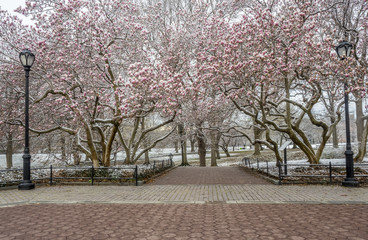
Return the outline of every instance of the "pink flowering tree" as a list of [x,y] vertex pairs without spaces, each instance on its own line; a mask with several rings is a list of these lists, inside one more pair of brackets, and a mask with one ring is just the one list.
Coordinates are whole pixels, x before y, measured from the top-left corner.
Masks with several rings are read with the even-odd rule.
[[[17,51],[26,47],[32,50],[36,55],[36,62],[32,69],[33,86],[38,88],[34,91],[31,116],[38,115],[38,125],[34,124],[31,131],[41,134],[59,130],[75,136],[78,149],[91,159],[95,168],[100,165],[109,166],[111,151],[114,141],[120,141],[126,153],[126,163],[134,163],[145,152],[154,146],[162,137],[145,148],[141,146],[146,135],[173,121],[175,104],[167,98],[171,85],[164,82],[157,73],[147,70],[147,66],[151,65],[145,43],[149,34],[143,27],[137,6],[133,3],[112,0],[100,1],[35,1],[27,1],[27,7],[18,11],[32,17],[36,24],[30,28],[18,27],[14,39],[9,39],[8,46]],[[159,114],[163,120],[160,124],[141,130],[141,125],[135,124],[151,114]],[[6,67],[10,72],[13,67],[19,69],[16,56]],[[167,136],[173,129],[163,130],[162,136]],[[129,123],[133,123],[133,128],[126,127]],[[12,24],[12,19],[2,24]],[[127,129],[132,129],[131,134],[127,134]]]
[[[178,125],[178,130],[183,147],[185,152],[185,145],[188,135],[193,135],[198,145],[198,152],[201,166],[205,166],[206,162],[206,143],[205,128],[208,128],[208,122],[211,117],[209,113],[213,107],[212,94],[216,100],[215,94],[206,87],[203,87],[198,76],[197,55],[199,49],[202,43],[203,32],[207,31],[206,20],[210,15],[216,14],[219,9],[221,9],[229,14],[234,11],[231,9],[232,1],[205,1],[207,2],[195,1],[150,1],[143,5],[144,12],[147,26],[146,28],[150,33],[149,41],[151,52],[160,67],[155,66],[155,68],[160,70],[162,77],[168,79],[168,82],[174,86],[174,91],[171,97],[177,101],[180,107],[176,121]],[[184,155],[182,165],[188,165]]]
[[[336,120],[332,123],[320,119],[315,113],[315,106],[319,102],[324,91],[328,90],[324,83],[336,80],[337,59],[333,50],[334,42],[331,37],[320,38],[318,25],[320,16],[318,4],[296,4],[289,2],[278,2],[271,5],[256,4],[247,10],[240,20],[227,24],[217,19],[213,20],[212,35],[214,31],[223,36],[217,41],[207,43],[200,57],[202,61],[201,74],[204,83],[209,86],[216,86],[233,102],[238,109],[253,119],[255,125],[262,129],[265,133],[265,140],[258,139],[254,142],[262,143],[273,150],[278,161],[282,161],[279,151],[277,141],[272,137],[274,132],[284,133],[305,153],[310,163],[318,163],[325,145],[330,137],[333,128],[341,119],[340,108],[343,102],[339,103],[335,110]],[[306,119],[314,125],[321,129],[321,142],[317,150],[313,149],[306,132],[301,129],[301,122]]]
[[[356,0],[349,1],[345,0],[341,1],[334,1],[330,0],[325,4],[334,4],[329,13],[328,17],[325,21],[327,25],[332,26],[335,38],[351,42],[353,45],[352,59],[348,59],[340,68],[344,69],[349,66],[346,73],[342,74],[341,81],[347,81],[350,87],[351,96],[355,96],[353,100],[356,106],[356,118],[357,136],[359,144],[359,149],[354,159],[354,160],[359,162],[362,161],[366,152],[366,148],[368,132],[368,125],[366,121],[367,117],[364,113],[364,108],[363,99],[367,93],[367,87],[366,82],[368,67],[368,61],[367,57],[368,49],[368,38],[367,34],[368,24],[368,2]],[[355,70],[356,74],[352,76],[350,72]]]

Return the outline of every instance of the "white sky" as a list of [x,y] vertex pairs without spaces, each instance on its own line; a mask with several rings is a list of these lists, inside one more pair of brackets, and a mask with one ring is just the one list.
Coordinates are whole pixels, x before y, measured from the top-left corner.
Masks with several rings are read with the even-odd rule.
[[14,14],[21,18],[24,22],[24,24],[30,25],[32,24],[31,20],[29,20],[23,16],[19,14],[14,12],[14,10],[20,6],[25,6],[25,1],[27,0],[0,0],[0,7],[2,10],[6,10],[12,14],[12,15]]
[[13,10],[20,6],[25,6],[25,0],[0,0],[0,5],[1,9],[9,11],[13,13]]

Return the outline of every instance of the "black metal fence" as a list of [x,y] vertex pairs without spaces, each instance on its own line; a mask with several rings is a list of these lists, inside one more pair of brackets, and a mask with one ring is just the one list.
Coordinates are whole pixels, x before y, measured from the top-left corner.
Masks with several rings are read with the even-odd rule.
[[270,161],[263,161],[265,162],[265,166],[261,166],[260,164],[261,162],[257,159],[253,162],[255,163],[251,163],[251,159],[246,157],[242,159],[242,163],[245,164],[243,165],[253,170],[255,170],[260,171],[264,173],[268,176],[273,176],[272,173],[273,170],[276,169],[276,166],[272,166],[269,162]]
[[[329,164],[284,164],[282,163],[278,164],[278,176],[279,184],[281,185],[283,180],[289,178],[317,178],[328,179],[329,184],[332,184],[334,179],[342,178],[346,177],[346,164],[332,164],[330,161]],[[355,174],[355,178],[367,178],[368,176],[367,171],[357,171],[365,167],[368,167],[368,164],[360,163],[354,163]],[[314,173],[310,174],[306,174],[302,172],[298,175],[298,171],[292,171],[292,174],[288,174],[287,169],[290,167],[299,167],[312,169]],[[321,174],[315,174],[319,172]]]
[[[68,167],[55,167],[51,165],[47,168],[44,167],[40,168],[31,168],[31,180],[37,182],[44,182],[52,185],[61,181],[68,182],[89,182],[92,186],[96,182],[110,181],[113,182],[128,182],[133,183],[138,187],[138,181],[146,176],[151,175],[164,170],[173,166],[172,154],[167,160],[155,160],[149,165],[139,165],[115,167],[104,167],[94,168],[93,166],[83,167],[76,166]],[[22,181],[23,174],[23,169],[5,169],[0,171],[0,186],[13,185]]]
[[[247,167],[253,170],[256,170],[265,174],[268,176],[278,179],[278,182],[281,186],[283,180],[287,180],[291,182],[298,179],[304,178],[308,178],[325,179],[331,184],[337,179],[346,177],[345,173],[346,165],[344,164],[332,164],[330,161],[329,164],[289,164],[270,162],[266,161],[262,162],[257,159],[252,161],[248,158],[243,158],[242,163]],[[368,176],[368,163],[354,163],[355,174],[355,178],[362,180],[364,177],[364,182]]]

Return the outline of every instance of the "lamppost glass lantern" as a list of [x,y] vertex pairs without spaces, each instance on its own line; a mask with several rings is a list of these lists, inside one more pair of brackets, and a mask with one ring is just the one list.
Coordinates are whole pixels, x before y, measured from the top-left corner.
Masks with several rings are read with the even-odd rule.
[[342,41],[336,48],[336,50],[338,57],[342,60],[343,60],[351,55],[351,51],[353,46],[352,45],[352,44],[346,41]]
[[31,68],[33,64],[35,59],[35,55],[30,51],[27,49],[26,49],[21,52],[20,52],[19,56],[21,63],[23,66],[24,67]]

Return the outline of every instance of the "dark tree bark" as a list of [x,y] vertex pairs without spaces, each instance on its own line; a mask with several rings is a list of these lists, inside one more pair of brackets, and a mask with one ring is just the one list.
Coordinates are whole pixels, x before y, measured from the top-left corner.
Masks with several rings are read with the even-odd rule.
[[361,139],[358,152],[354,158],[354,161],[357,162],[362,162],[366,153],[366,149],[368,133],[368,122],[366,122],[363,130]]
[[222,149],[226,155],[226,157],[230,157],[231,156],[229,152],[227,147],[223,146],[221,146]]
[[66,140],[65,136],[61,135],[60,144],[61,142],[61,157],[62,161],[64,161],[65,163],[66,159]]
[[179,151],[179,144],[177,140],[174,142],[175,152],[176,153],[180,152]]
[[216,130],[210,130],[211,146],[210,144],[211,152],[211,166],[217,166],[217,150],[218,144],[216,143],[217,141]]
[[222,141],[221,142],[222,144],[219,143],[219,145],[226,155],[226,157],[230,157],[229,149],[228,149],[231,138],[228,138],[228,140],[224,140],[226,139],[223,137],[221,139]]
[[[255,126],[253,128],[255,139],[261,139],[262,133],[263,131],[259,128]],[[253,155],[257,155],[255,156],[261,155],[261,144],[259,143],[255,143],[254,147],[254,151]]]
[[6,157],[6,164],[8,169],[13,167],[13,163],[12,159],[13,153],[13,143],[12,134],[10,131],[8,134],[7,140]]
[[189,164],[187,158],[187,144],[185,138],[185,133],[184,126],[181,122],[178,126],[178,131],[181,141],[180,139],[181,143],[182,161],[181,166],[189,166]]
[[333,131],[332,129],[333,133],[332,131],[333,139],[332,137],[333,141],[333,148],[338,148],[338,135],[336,126],[333,126]]
[[198,129],[197,132],[197,136],[198,150],[200,166],[205,167],[206,165],[206,146],[205,137],[202,131],[202,129]]
[[75,146],[76,146],[76,141],[77,140],[73,139],[73,147],[72,145],[73,153],[73,157],[74,165],[80,165],[81,157]]
[[181,166],[189,166],[190,164],[188,163],[187,156],[187,145],[186,141],[182,140],[182,145],[181,143],[182,149],[182,161]]
[[[148,151],[144,153],[145,159],[144,163],[145,165],[149,165],[150,163],[149,155],[149,151]],[[147,135],[143,141],[143,147],[146,148],[148,147],[148,141],[146,137],[147,137]],[[142,132],[145,128],[145,119],[143,118],[142,117],[141,124]]]
[[220,154],[220,149],[219,151],[220,147],[219,144],[221,137],[221,132],[217,131],[216,136],[216,143],[215,147],[216,151],[216,157],[217,159],[221,159]]
[[192,134],[190,138],[191,152],[195,152],[195,144],[196,140],[194,134],[193,135]]
[[364,127],[364,122],[363,105],[362,98],[358,98],[355,102],[356,108],[356,118],[357,136],[358,142],[362,142],[363,133]]

